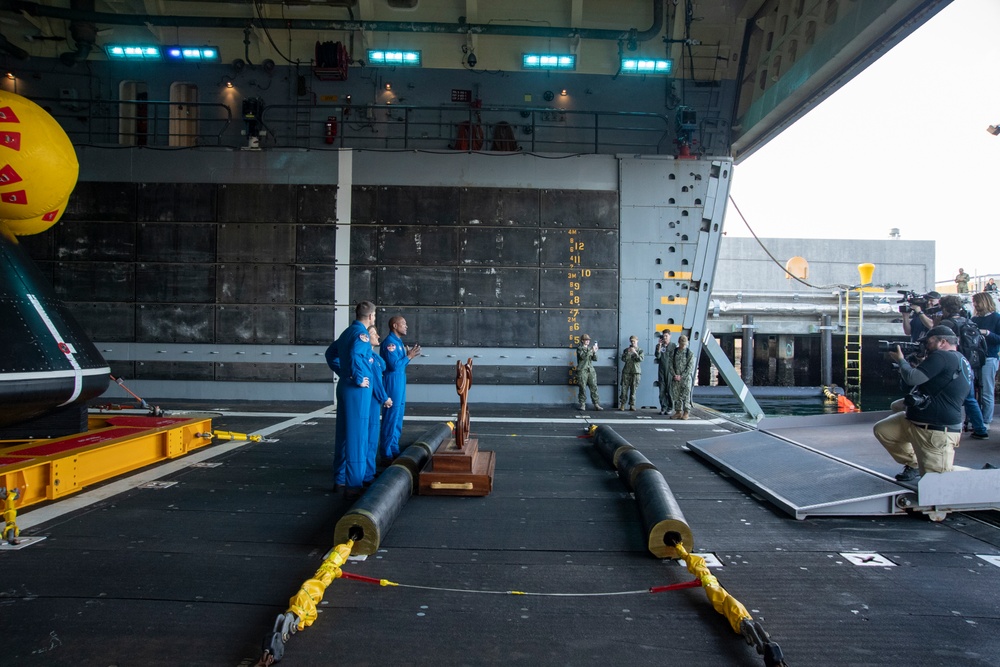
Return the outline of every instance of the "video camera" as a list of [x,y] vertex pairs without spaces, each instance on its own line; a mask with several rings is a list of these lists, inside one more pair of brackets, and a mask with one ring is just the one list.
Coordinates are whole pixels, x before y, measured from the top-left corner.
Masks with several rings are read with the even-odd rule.
[[924,346],[923,342],[898,341],[878,340],[878,349],[880,353],[887,353],[895,350],[898,345],[904,356],[916,355],[924,352]]
[[913,306],[918,306],[929,316],[931,316],[940,310],[939,306],[935,306],[928,310],[929,301],[931,297],[926,294],[919,294],[910,290],[897,290],[902,297],[896,302],[899,303],[898,310],[901,314],[906,314],[911,312]]

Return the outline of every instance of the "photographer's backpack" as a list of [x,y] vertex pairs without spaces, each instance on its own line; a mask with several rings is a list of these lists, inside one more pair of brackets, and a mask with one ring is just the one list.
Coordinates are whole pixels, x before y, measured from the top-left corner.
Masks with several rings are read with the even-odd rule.
[[959,339],[958,350],[969,362],[973,369],[978,373],[984,364],[987,357],[987,346],[986,341],[977,324],[965,317],[953,317],[948,320],[942,321],[942,325],[951,322],[948,326],[954,330]]

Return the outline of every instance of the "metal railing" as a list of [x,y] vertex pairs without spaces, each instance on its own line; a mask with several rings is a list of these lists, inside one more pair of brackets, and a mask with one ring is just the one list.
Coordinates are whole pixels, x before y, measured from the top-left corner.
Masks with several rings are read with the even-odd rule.
[[225,146],[227,131],[232,127],[233,113],[224,103],[197,103],[144,100],[73,100],[33,97],[32,101],[43,107],[58,121],[74,144],[113,144],[125,146],[184,147],[208,145]]
[[660,113],[610,111],[585,111],[540,107],[496,107],[452,106],[282,104],[258,107],[258,115],[242,117],[225,103],[185,103],[149,100],[68,100],[53,98],[32,98],[56,118],[74,144],[164,147],[210,146],[319,149],[330,148],[536,152],[600,154],[630,153],[659,154],[675,152],[671,131],[674,121]]
[[672,152],[674,146],[668,143],[672,120],[658,113],[581,111],[536,107],[502,107],[375,105],[362,106],[340,105],[273,105],[265,108],[259,120],[270,136],[260,144],[309,148],[450,149],[468,151],[486,150],[506,152],[616,153],[621,152],[651,153]]

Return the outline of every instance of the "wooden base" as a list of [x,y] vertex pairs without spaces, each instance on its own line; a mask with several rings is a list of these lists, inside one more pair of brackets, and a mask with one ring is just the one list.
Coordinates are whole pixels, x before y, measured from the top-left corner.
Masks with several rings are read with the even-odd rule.
[[463,449],[459,450],[454,439],[447,440],[441,445],[419,474],[418,485],[420,495],[479,496],[485,496],[491,492],[495,465],[495,451],[478,451],[478,440],[469,438]]

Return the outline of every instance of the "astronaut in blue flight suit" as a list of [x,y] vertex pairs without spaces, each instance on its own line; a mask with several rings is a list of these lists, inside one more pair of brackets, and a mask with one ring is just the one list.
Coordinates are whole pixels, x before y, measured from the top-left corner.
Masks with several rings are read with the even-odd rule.
[[368,301],[361,301],[356,308],[356,319],[339,337],[337,343],[341,379],[338,383],[338,426],[343,422],[343,445],[339,456],[335,446],[335,461],[336,483],[345,485],[345,497],[356,498],[361,494],[367,466],[370,404],[372,400],[373,380],[370,359],[373,352],[367,330],[375,321],[375,305]]
[[390,332],[380,347],[379,354],[385,362],[384,382],[386,391],[393,404],[386,410],[382,420],[381,444],[380,449],[383,458],[389,461],[399,455],[399,440],[402,430],[406,399],[406,369],[411,359],[419,355],[421,351],[419,344],[408,348],[401,342],[407,331],[407,323],[403,317],[398,315],[390,318],[389,324]]
[[339,338],[332,342],[325,352],[325,357],[329,367],[335,375],[336,407],[334,460],[334,472],[335,482],[333,491],[337,491],[343,486],[346,473],[344,455],[346,411],[342,412],[342,402],[340,361],[338,348]]
[[[341,388],[339,380],[334,380],[337,382],[336,393],[337,397],[336,406],[334,463],[335,478],[334,491],[338,491],[344,484],[346,475],[345,444],[346,436],[346,410],[343,406]],[[338,379],[340,376],[340,362],[337,339],[327,349],[325,355],[328,365]],[[366,465],[366,482],[372,478],[367,473],[367,463]],[[371,438],[371,423],[368,434]],[[369,420],[372,420],[372,413],[369,413]],[[376,418],[375,425],[380,424]],[[373,376],[378,377],[377,371]]]
[[[383,378],[385,363],[380,356],[373,351],[369,360],[372,370],[373,385],[372,398],[370,405],[368,447],[366,453],[366,468],[364,482],[366,486],[372,482],[376,473],[376,457],[378,449],[380,436],[380,421],[382,408],[390,409],[394,401],[386,394]],[[380,344],[377,328],[373,325],[368,328],[370,342],[373,348]]]

